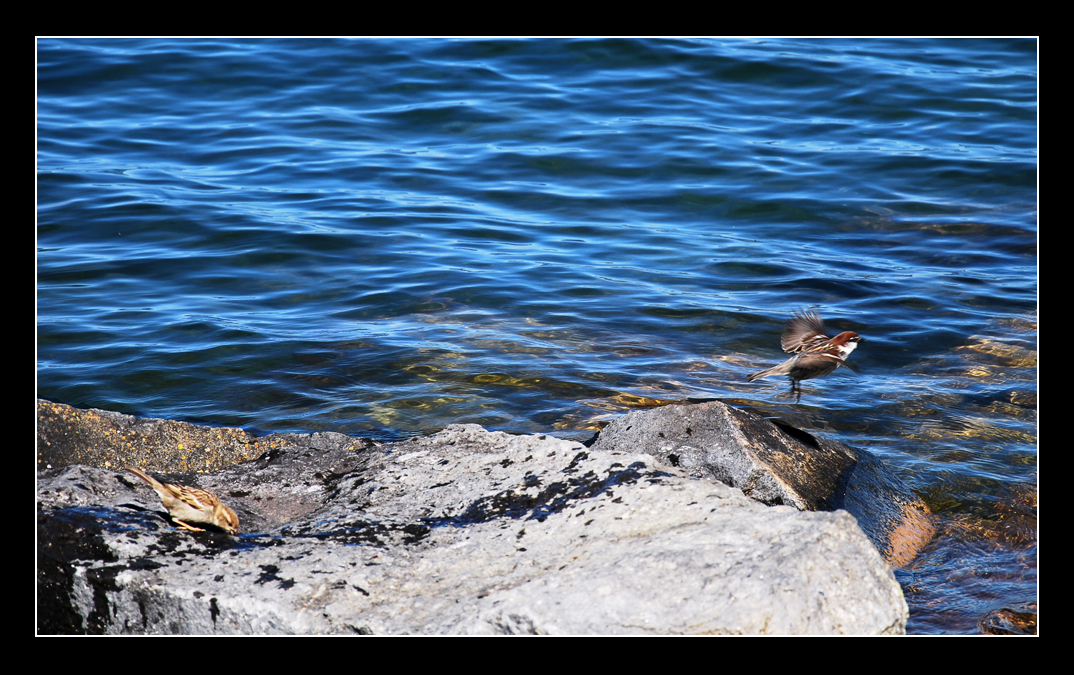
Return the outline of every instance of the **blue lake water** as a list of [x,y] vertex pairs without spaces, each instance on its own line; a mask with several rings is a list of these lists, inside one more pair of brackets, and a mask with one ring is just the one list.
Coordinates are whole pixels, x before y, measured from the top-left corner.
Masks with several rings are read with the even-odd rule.
[[[911,565],[896,572],[911,608],[910,633],[972,633],[997,610],[1037,612],[1037,43],[1033,40],[47,40],[37,41],[37,394],[60,403],[268,432],[328,430],[389,440],[433,432],[452,423],[586,440],[604,423],[632,409],[691,398],[720,398],[769,413],[881,456],[938,514],[939,535]],[[833,331],[854,330],[867,339],[850,359],[857,369],[806,382],[797,406],[783,377],[746,382],[746,374],[780,363],[779,332],[793,311],[820,311]]]

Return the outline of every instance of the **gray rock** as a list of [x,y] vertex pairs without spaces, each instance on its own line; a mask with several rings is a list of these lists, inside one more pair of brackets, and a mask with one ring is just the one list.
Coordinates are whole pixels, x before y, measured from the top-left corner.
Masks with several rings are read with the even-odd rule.
[[234,634],[664,634],[741,633],[764,634],[904,633],[908,609],[890,569],[847,512],[805,512],[786,506],[768,507],[721,483],[696,479],[643,453],[596,450],[545,435],[515,436],[460,424],[431,437],[380,446],[339,435],[274,435],[273,448],[256,459],[214,473],[170,478],[212,490],[239,513],[242,535],[176,530],[152,490],[125,472],[79,465],[38,472],[38,633]]
[[896,567],[909,563],[934,535],[935,527],[929,508],[881,461],[866,450],[857,449],[716,401],[687,405],[672,405],[632,412],[615,420],[602,430],[591,448],[596,451],[646,452],[662,462],[682,468],[691,476],[716,480],[743,490],[745,494],[768,505],[788,505],[800,510],[821,511],[847,510],[890,564]]

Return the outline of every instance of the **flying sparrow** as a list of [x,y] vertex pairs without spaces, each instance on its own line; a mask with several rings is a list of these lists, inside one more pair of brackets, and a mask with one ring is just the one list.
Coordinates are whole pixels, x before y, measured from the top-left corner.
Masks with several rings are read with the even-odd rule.
[[820,316],[814,312],[803,312],[794,315],[785,327],[781,336],[781,345],[784,352],[796,354],[781,364],[771,368],[750,374],[747,379],[751,381],[772,375],[788,375],[792,384],[791,393],[797,393],[796,403],[800,401],[801,391],[800,380],[828,375],[840,366],[850,367],[846,362],[847,356],[865,339],[852,331],[845,331],[832,338],[826,336],[827,331]]
[[183,486],[160,482],[139,469],[128,466],[125,469],[142,479],[156,491],[175,522],[184,528],[193,531],[204,531],[203,528],[193,527],[187,523],[199,523],[212,525],[236,535],[238,529],[238,519],[234,511],[223,503],[212,493],[206,490],[190,486]]

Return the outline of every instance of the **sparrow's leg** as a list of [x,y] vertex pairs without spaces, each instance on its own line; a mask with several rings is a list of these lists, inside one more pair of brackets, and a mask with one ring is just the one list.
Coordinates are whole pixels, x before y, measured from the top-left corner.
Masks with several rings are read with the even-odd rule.
[[183,522],[184,521],[174,520],[174,522],[181,526],[184,529],[191,531],[200,532],[205,531],[204,529],[191,526]]

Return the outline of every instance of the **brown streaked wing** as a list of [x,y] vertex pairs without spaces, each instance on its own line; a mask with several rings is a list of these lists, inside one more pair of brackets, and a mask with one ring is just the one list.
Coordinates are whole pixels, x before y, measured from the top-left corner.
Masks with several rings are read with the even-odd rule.
[[181,498],[188,503],[202,508],[210,510],[214,508],[216,500],[212,494],[202,489],[188,486],[184,486],[182,492]]
[[781,347],[785,352],[794,353],[813,347],[827,340],[826,329],[820,316],[813,312],[803,312],[794,316],[788,323],[781,336]]

